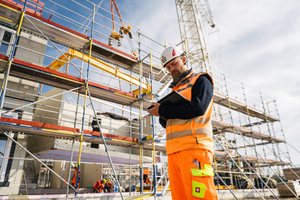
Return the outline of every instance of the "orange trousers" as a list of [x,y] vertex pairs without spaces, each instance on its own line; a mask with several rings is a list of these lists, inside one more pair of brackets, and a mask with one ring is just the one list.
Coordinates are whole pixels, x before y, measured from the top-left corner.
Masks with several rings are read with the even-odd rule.
[[[205,169],[204,164],[211,166],[213,157],[213,155],[210,151],[202,149],[192,149],[178,152],[168,155],[168,165],[169,177],[172,200],[197,200],[201,199],[206,200],[218,200],[217,195],[214,183],[213,173],[212,171],[212,176],[203,176],[204,173],[200,173],[203,175],[197,176],[192,175],[191,169],[196,169],[195,160],[201,163],[201,169]],[[201,189],[202,194],[202,198],[197,197],[197,193],[198,195]],[[196,186],[201,184],[201,187]]]

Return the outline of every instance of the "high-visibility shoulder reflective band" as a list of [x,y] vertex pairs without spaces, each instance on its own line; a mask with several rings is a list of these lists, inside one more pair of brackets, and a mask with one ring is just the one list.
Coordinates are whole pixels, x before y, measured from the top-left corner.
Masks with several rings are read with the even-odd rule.
[[[169,140],[178,138],[188,136],[194,136],[194,135],[191,129],[188,130],[175,132],[169,133],[166,135],[166,139],[167,141]],[[211,130],[204,128],[200,128],[195,130],[197,136],[198,135],[212,135]]]
[[204,164],[204,169],[191,169],[192,175],[193,176],[212,176],[213,178],[214,174],[212,167],[208,164]]

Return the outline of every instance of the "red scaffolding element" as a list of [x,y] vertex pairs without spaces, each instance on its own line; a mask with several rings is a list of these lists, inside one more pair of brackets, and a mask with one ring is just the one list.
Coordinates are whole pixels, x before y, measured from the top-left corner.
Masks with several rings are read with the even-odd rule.
[[[26,7],[26,11],[31,12],[29,13],[33,13],[39,16],[42,16],[42,12],[44,7],[44,3],[41,2],[36,0],[31,0],[37,4],[34,4],[29,2],[28,1],[27,6],[30,6],[34,8],[36,10],[34,10],[30,8]],[[16,6],[22,10],[24,6],[23,4],[20,4],[15,1],[11,0],[3,0],[7,2],[8,2],[8,3]],[[24,3],[25,1],[23,0],[19,0]]]

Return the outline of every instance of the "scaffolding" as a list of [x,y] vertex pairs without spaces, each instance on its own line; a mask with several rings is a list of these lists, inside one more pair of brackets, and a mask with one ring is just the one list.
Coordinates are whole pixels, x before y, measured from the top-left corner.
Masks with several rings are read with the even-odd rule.
[[[1,25],[0,30],[1,41],[0,68],[2,72],[1,107],[0,129],[2,134],[25,152],[19,158],[9,151],[3,153],[0,178],[2,182],[9,183],[9,174],[2,169],[10,170],[9,165],[22,166],[33,158],[40,162],[37,179],[41,180],[41,168],[44,168],[42,187],[53,187],[66,189],[66,198],[70,192],[81,193],[79,186],[90,187],[94,184],[78,178],[75,185],[71,185],[72,163],[78,163],[77,178],[82,168],[81,177],[88,176],[83,170],[98,173],[97,177],[88,177],[94,181],[109,177],[117,187],[115,191],[120,193],[120,198],[124,199],[123,193],[134,198],[134,191],[138,190],[144,198],[152,196],[159,198],[165,195],[169,185],[166,158],[165,131],[159,124],[157,119],[147,114],[146,110],[156,98],[163,96],[169,92],[167,88],[172,78],[160,65],[159,54],[166,46],[143,34],[140,28],[123,19],[119,25],[112,17],[119,18],[102,6],[103,0],[98,4],[88,1],[68,1],[58,2],[51,0],[38,1],[34,0],[17,1],[9,0],[0,0]],[[286,181],[300,179],[299,175],[290,157],[276,102],[272,99],[247,86],[219,70],[211,67],[203,35],[196,40],[189,38],[190,33],[186,31],[182,36],[181,46],[187,50],[190,64],[199,71],[206,71],[213,75],[215,85],[213,97],[213,117],[212,122],[215,147],[213,167],[215,172],[215,183],[219,199],[228,198],[225,192],[231,193],[231,198],[244,198],[249,191],[255,191],[256,197],[265,198],[269,195],[279,198],[276,190],[278,181],[287,187],[292,196],[299,196]],[[110,35],[115,26],[124,27],[123,22],[131,26],[130,36],[112,40]],[[181,28],[185,29],[185,20],[188,4],[184,5],[181,1],[176,1]],[[143,170],[146,166],[151,168],[150,175],[153,185],[147,186],[143,183]],[[207,12],[202,4],[192,9],[197,12]],[[285,180],[283,170],[289,171],[294,178]],[[194,23],[202,29],[203,25],[195,19]],[[235,188],[241,190],[240,196],[234,193]],[[25,194],[30,193],[25,180]],[[206,18],[211,26],[215,26],[210,18]],[[189,39],[200,43],[189,44]]]

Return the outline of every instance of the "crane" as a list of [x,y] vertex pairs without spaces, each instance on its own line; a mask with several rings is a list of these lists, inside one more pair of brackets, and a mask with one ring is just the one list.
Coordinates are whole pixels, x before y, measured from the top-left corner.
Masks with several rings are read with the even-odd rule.
[[[203,21],[205,21],[214,29],[215,25],[210,14],[210,9],[207,0],[175,0],[178,21],[180,32],[181,40],[184,41],[184,46],[183,48],[186,52],[189,64],[195,69],[204,72],[206,72],[212,75],[212,70],[209,56],[204,35],[203,30]],[[172,81],[172,76],[159,89],[156,94],[161,95],[169,86]]]
[[192,67],[196,69],[199,68],[199,64],[200,64],[201,71],[209,72],[212,76],[212,70],[209,55],[207,49],[205,38],[203,32],[203,21],[205,21],[214,29],[215,25],[210,14],[209,15],[210,11],[208,3],[206,0],[175,0],[177,14],[180,32],[181,37],[182,41],[185,41],[185,46],[184,48],[187,54],[188,60]]
[[[112,17],[113,27],[112,32],[109,38],[109,45],[112,46],[113,44],[113,39],[117,40],[118,42],[118,46],[121,46],[121,38],[125,37],[124,36],[124,34],[128,34],[129,38],[132,39],[133,37],[132,33],[130,32],[131,26],[125,26],[123,22],[123,20],[120,13],[116,3],[115,0],[110,0],[111,5],[111,9]],[[115,29],[114,13],[114,6],[116,10],[122,24],[122,26],[121,26],[118,34]]]

